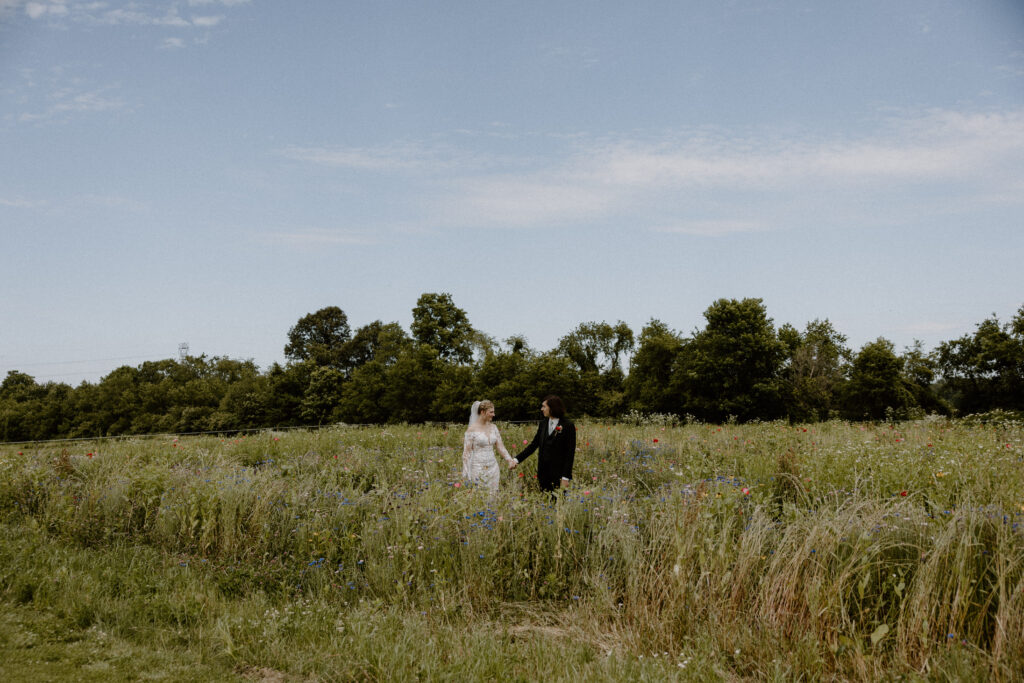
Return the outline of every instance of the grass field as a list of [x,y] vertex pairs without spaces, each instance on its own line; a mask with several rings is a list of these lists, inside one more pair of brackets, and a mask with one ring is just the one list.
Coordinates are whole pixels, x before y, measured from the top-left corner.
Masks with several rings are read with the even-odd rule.
[[[925,420],[898,424],[624,426],[582,422],[572,488],[557,504],[535,491],[535,456],[503,478],[501,491],[492,497],[460,480],[462,427],[425,426],[341,427],[236,437],[169,437],[0,447],[0,679],[5,680],[739,680],[1020,680],[1024,671],[1024,431],[1018,423],[983,424]],[[521,446],[533,427],[505,425],[505,444]]]

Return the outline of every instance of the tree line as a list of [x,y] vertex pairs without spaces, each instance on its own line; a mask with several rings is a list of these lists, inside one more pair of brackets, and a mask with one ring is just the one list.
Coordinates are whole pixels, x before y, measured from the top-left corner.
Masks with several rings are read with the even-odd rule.
[[1024,305],[1008,324],[993,316],[977,325],[975,332],[925,351],[919,342],[901,351],[881,336],[854,352],[828,319],[810,321],[802,331],[786,323],[776,329],[761,299],[719,299],[704,312],[706,325],[687,336],[652,318],[636,336],[626,323],[584,322],[560,339],[555,349],[532,349],[522,335],[499,342],[471,326],[468,316],[446,293],[425,293],[417,300],[410,329],[377,320],[353,330],[343,309],[332,305],[304,316],[287,332],[286,362],[261,371],[252,361],[203,356],[155,361],[117,368],[94,384],[37,383],[30,375],[12,369],[0,385],[0,440],[13,441],[175,432],[223,431],[333,423],[463,421],[474,398],[489,398],[499,406],[501,420],[535,419],[540,398],[550,392],[564,397],[572,414],[611,419],[629,414],[662,415],[709,422],[787,419],[793,421],[906,419],[927,413],[970,414],[996,410],[1024,411]]

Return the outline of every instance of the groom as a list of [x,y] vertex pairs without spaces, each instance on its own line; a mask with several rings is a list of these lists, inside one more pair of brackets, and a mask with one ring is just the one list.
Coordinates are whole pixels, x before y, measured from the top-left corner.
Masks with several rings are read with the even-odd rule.
[[542,400],[541,411],[544,417],[533,440],[511,464],[509,468],[514,468],[538,449],[538,461],[537,476],[541,491],[554,492],[560,487],[568,488],[572,477],[572,469],[576,446],[576,430],[574,425],[565,415],[564,405],[558,396],[548,395]]

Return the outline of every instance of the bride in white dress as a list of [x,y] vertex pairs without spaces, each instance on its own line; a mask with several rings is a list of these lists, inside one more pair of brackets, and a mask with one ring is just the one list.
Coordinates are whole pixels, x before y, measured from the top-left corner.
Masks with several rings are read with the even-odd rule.
[[497,427],[493,423],[495,412],[494,404],[488,400],[473,402],[469,423],[464,439],[463,464],[463,476],[468,482],[497,491],[499,487],[500,468],[494,454],[495,446],[507,463],[511,464],[514,460],[506,450]]

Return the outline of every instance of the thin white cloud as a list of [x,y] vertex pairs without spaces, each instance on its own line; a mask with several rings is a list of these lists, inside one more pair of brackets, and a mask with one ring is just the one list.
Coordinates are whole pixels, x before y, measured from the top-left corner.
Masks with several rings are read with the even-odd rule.
[[544,53],[549,60],[560,63],[577,65],[586,68],[590,68],[598,64],[599,60],[594,49],[588,46],[577,46],[559,45],[544,49]]
[[281,155],[289,159],[322,165],[366,171],[393,172],[422,171],[433,173],[458,168],[467,168],[478,165],[479,159],[472,155],[445,148],[435,148],[417,144],[398,143],[388,146],[373,148],[314,147],[290,146],[280,151]]
[[669,226],[660,226],[652,229],[657,232],[705,236],[717,236],[736,233],[762,232],[768,229],[766,225],[758,221],[736,220],[698,220],[684,222]]
[[127,106],[125,100],[119,97],[108,97],[102,89],[94,91],[78,93],[70,96],[53,106],[53,112],[96,112],[123,109]]
[[[183,16],[179,11],[179,3],[171,3],[163,13],[157,13],[147,4],[135,2],[122,2],[117,4],[109,2],[74,2],[70,0],[31,0],[23,5],[25,14],[32,19],[65,19],[69,21],[112,26],[146,26],[180,28],[210,28],[221,23],[226,17],[218,15]],[[190,0],[188,7],[214,7],[232,8],[247,4],[251,0]],[[0,0],[0,11],[17,6],[22,0]]]
[[[613,215],[649,216],[653,205],[685,212],[687,196],[695,203],[715,192],[807,197],[816,192],[886,191],[895,188],[941,183],[963,187],[981,182],[984,187],[971,190],[978,199],[996,192],[1024,169],[1024,111],[995,114],[965,114],[954,112],[936,112],[914,120],[895,122],[888,133],[862,139],[812,140],[789,138],[692,134],[679,141],[659,142],[619,141],[578,147],[575,153],[550,167],[519,174],[458,180],[438,204],[446,217],[463,224],[536,225],[588,221]],[[662,219],[653,225],[690,225]]]
[[118,195],[102,195],[88,194],[80,197],[80,201],[87,205],[110,209],[115,209],[137,213],[149,211],[150,207],[147,203],[130,198]]
[[25,7],[25,12],[31,19],[38,19],[48,13],[48,7],[42,3],[34,2],[28,2]]
[[1016,50],[1010,53],[1007,57],[1007,63],[995,66],[996,71],[1007,77],[1016,78],[1024,76],[1024,51]]
[[145,25],[184,28],[191,26],[191,22],[180,16],[174,7],[170,8],[163,16],[156,16],[137,10],[132,5],[131,8],[119,8],[102,13],[99,19],[101,23],[112,25]]
[[69,11],[67,5],[66,0],[51,0],[48,2],[32,1],[25,4],[25,11],[26,15],[33,19],[39,19],[48,16],[61,17],[67,15]]
[[44,202],[34,201],[18,198],[12,199],[4,198],[0,198],[0,206],[12,208],[29,209],[44,206]]
[[370,236],[361,232],[342,229],[303,229],[287,230],[265,233],[261,236],[263,240],[269,243],[295,247],[342,246],[346,245],[355,246],[362,246],[374,244],[375,240]]
[[64,122],[74,115],[117,111],[131,111],[131,106],[119,93],[119,86],[88,87],[88,84],[61,69],[53,69],[50,73],[37,75],[33,72],[23,73],[23,82],[19,90],[19,100],[25,110],[17,116],[17,120],[24,123]]
[[673,145],[645,145],[627,142],[592,151],[589,159],[582,160],[583,171],[626,186],[722,186],[775,187],[796,182],[888,182],[900,179],[922,181],[960,176],[992,164],[996,158],[1019,157],[1024,148],[1024,113],[977,115],[941,112],[910,122],[898,121],[896,135],[874,139],[848,140],[752,139],[747,137],[696,139]]
[[184,48],[185,44],[183,39],[175,37],[171,38],[166,38],[160,45],[161,49],[179,49]]
[[510,227],[527,227],[536,225],[573,223],[602,217],[614,209],[617,199],[615,193],[602,183],[584,182],[576,178],[552,174],[533,177],[506,177],[460,180],[452,194],[442,198],[435,209],[442,224],[467,225],[477,224]]
[[316,147],[302,147],[292,146],[280,151],[283,156],[290,159],[324,165],[357,169],[362,170],[391,171],[406,170],[423,166],[421,160],[408,156],[391,154],[385,151],[353,148],[348,149]]
[[6,207],[14,209],[43,209],[67,212],[81,212],[87,210],[106,209],[132,213],[145,213],[151,211],[152,207],[146,202],[120,195],[112,194],[83,194],[49,200],[30,200],[20,197],[0,197],[0,207]]
[[222,16],[197,16],[192,18],[193,25],[203,28],[209,28],[218,25],[225,18]]
[[[384,179],[390,174],[408,186],[420,186],[421,218],[438,227],[549,227],[592,224],[613,219],[626,220],[638,228],[695,235],[716,235],[764,230],[805,220],[814,213],[827,215],[836,222],[851,223],[868,216],[873,224],[897,225],[922,207],[915,193],[927,187],[936,198],[927,207],[930,213],[962,212],[981,203],[1024,203],[1024,193],[1017,193],[1024,170],[1024,109],[993,113],[935,112],[879,122],[876,132],[867,135],[825,138],[786,136],[764,131],[696,130],[650,139],[625,138],[598,140],[576,137],[554,143],[562,147],[544,159],[484,157],[446,148],[406,143],[374,148],[290,147],[279,152],[288,159],[355,171],[372,172]],[[885,209],[868,213],[868,197],[884,197],[874,205]]]

